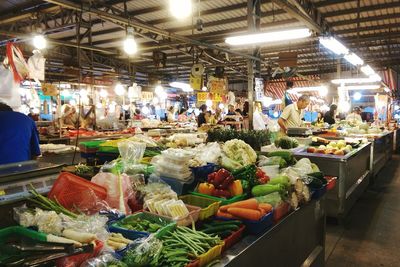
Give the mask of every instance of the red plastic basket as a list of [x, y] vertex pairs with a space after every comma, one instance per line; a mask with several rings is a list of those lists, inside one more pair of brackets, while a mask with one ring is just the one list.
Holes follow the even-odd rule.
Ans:
[[74, 267], [79, 266], [85, 261], [92, 258], [97, 256], [103, 248], [104, 247], [104, 243], [96, 239], [95, 244], [95, 245], [93, 249], [93, 252], [80, 254], [75, 255], [62, 258], [56, 261], [56, 266], [59, 267]]
[[335, 186], [336, 185], [337, 177], [327, 176], [325, 176], [326, 181], [327, 179], [327, 183], [326, 190], [328, 191], [332, 190]]
[[48, 195], [49, 198], [54, 200], [56, 199], [61, 205], [70, 210], [75, 210], [84, 211], [90, 213], [97, 212], [99, 208], [98, 202], [106, 199], [107, 195], [107, 190], [103, 187], [89, 181], [85, 180], [85, 179], [67, 172], [62, 172], [59, 176], [53, 185], [51, 190]]
[[224, 239], [224, 245], [222, 249], [222, 252], [224, 252], [231, 247], [240, 241], [243, 235], [243, 233], [245, 229], [245, 225], [242, 225], [239, 229], [231, 234], [231, 235]]
[[273, 219], [275, 224], [276, 223], [279, 221], [290, 212], [290, 207], [289, 203], [284, 202], [280, 204], [274, 209]]

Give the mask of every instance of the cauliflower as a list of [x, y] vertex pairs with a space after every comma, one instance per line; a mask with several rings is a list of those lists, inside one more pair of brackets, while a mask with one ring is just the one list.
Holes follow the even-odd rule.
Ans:
[[45, 233], [50, 234], [60, 235], [62, 232], [63, 227], [62, 226], [62, 220], [59, 216], [55, 211], [45, 211], [37, 209], [35, 217], [36, 217], [36, 224], [38, 228], [38, 230]]
[[256, 152], [252, 149], [250, 145], [241, 140], [235, 139], [234, 139], [227, 141], [223, 146], [223, 150], [227, 157], [234, 160], [239, 162], [240, 163], [244, 166], [248, 165], [253, 164], [256, 162], [257, 158]]

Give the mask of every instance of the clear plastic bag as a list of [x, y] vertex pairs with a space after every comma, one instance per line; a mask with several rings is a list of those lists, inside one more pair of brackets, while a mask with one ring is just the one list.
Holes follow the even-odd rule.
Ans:
[[107, 253], [101, 252], [103, 253], [94, 258], [89, 259], [83, 262], [80, 266], [81, 267], [106, 267], [111, 265], [114, 263], [119, 265], [116, 266], [122, 267], [126, 266], [127, 267], [128, 266], [123, 264], [125, 263], [120, 262], [120, 259], [116, 258], [114, 254], [105, 252]]
[[118, 143], [118, 149], [120, 153], [122, 160], [124, 164], [126, 168], [129, 164], [138, 164], [142, 159], [146, 148], [146, 144], [145, 143], [141, 143], [128, 140], [126, 140]]
[[130, 266], [138, 266], [136, 267], [145, 266], [159, 266], [159, 262], [163, 246], [161, 241], [154, 237], [154, 235], [150, 235], [149, 237], [138, 239], [135, 240], [125, 254], [123, 258], [123, 262]]

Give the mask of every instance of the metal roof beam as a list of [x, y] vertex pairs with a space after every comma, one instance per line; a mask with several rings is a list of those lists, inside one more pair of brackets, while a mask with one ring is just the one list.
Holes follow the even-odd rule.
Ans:
[[358, 9], [357, 7], [355, 8], [351, 8], [322, 13], [322, 14], [325, 18], [330, 17], [340, 16], [362, 12], [375, 11], [379, 10], [396, 8], [400, 7], [400, 2], [390, 2], [392, 3], [379, 4], [364, 6], [363, 6]]
[[324, 7], [340, 4], [348, 3], [350, 2], [354, 2], [357, 0], [331, 0], [325, 1], [327, 0], [323, 1], [322, 1], [314, 3], [315, 7], [319, 8]]
[[164, 37], [184, 42], [190, 44], [211, 49], [219, 50], [220, 51], [241, 56], [245, 58], [259, 61], [262, 59], [247, 54], [239, 53], [232, 51], [228, 48], [225, 48], [195, 40], [187, 37], [175, 34], [170, 32], [147, 24], [137, 19], [131, 19], [127, 18], [121, 14], [118, 15], [104, 11], [96, 9], [94, 9], [87, 5], [81, 5], [65, 0], [45, 0], [45, 1], [62, 6], [66, 8], [73, 9], [89, 13], [98, 17], [106, 20], [111, 21], [117, 24], [121, 24], [125, 26], [132, 26], [152, 33], [164, 36]]
[[294, 0], [291, 1], [287, 0], [272, 0], [272, 2], [276, 4], [283, 9], [293, 17], [304, 23], [308, 27], [318, 33], [326, 32], [328, 29], [328, 25], [324, 20], [320, 13], [314, 6], [312, 2], [308, 0], [298, 0], [300, 1]]
[[399, 18], [399, 14], [397, 13], [392, 13], [394, 14], [389, 14], [376, 16], [372, 16], [360, 18], [345, 20], [338, 21], [334, 22], [331, 22], [330, 25], [331, 27], [346, 26], [359, 23], [374, 21], [378, 21], [391, 19], [395, 19]]

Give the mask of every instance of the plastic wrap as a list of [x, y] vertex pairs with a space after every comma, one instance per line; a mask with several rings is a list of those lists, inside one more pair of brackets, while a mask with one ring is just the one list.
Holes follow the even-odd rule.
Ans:
[[158, 266], [163, 246], [161, 241], [156, 238], [152, 235], [148, 237], [135, 240], [125, 254], [123, 258], [123, 262], [130, 266], [138, 266], [136, 267], [145, 266]]
[[106, 267], [110, 266], [119, 267], [128, 267], [125, 263], [121, 262], [119, 258], [117, 258], [114, 254], [110, 253], [103, 253], [98, 256], [94, 258], [89, 259], [83, 262], [80, 266], [81, 267]]

